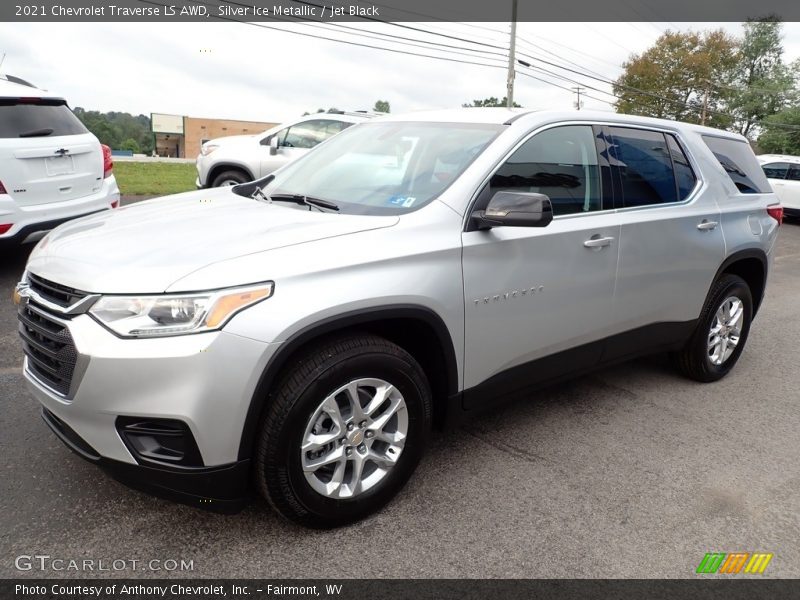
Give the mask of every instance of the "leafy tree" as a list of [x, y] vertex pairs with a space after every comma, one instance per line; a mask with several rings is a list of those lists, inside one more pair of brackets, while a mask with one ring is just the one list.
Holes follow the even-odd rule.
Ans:
[[763, 132], [758, 138], [758, 146], [761, 152], [796, 155], [800, 155], [800, 107], [794, 106], [765, 117], [760, 123], [763, 128]]
[[[481, 100], [476, 99], [470, 103], [466, 103], [462, 104], [462, 107], [506, 107], [507, 103], [507, 96], [505, 96], [499, 100], [495, 97], [491, 97]], [[522, 107], [519, 103], [513, 102], [513, 107]]]
[[614, 84], [614, 94], [619, 98], [615, 105], [618, 112], [694, 122], [700, 122], [705, 108], [707, 125], [725, 128], [731, 124], [731, 118], [715, 113], [722, 110], [730, 95], [730, 88], [737, 66], [737, 40], [720, 29], [701, 33], [691, 31], [685, 32], [667, 31], [659, 37], [655, 44], [641, 54], [633, 56], [623, 64], [624, 71]]
[[766, 21], [749, 21], [744, 24], [744, 35], [739, 45], [738, 67], [732, 83], [734, 87], [731, 96], [728, 109], [735, 117], [735, 129], [743, 135], [748, 136], [769, 116], [776, 113], [798, 99], [795, 89], [795, 70], [783, 63], [782, 25], [778, 19], [774, 18]]
[[88, 111], [81, 107], [76, 107], [73, 112], [93, 134], [97, 136], [100, 141], [114, 149], [121, 149], [126, 141], [130, 139], [136, 142], [140, 151], [148, 154], [152, 151], [153, 145], [150, 118], [144, 115], [134, 116], [128, 113], [112, 112], [103, 113], [96, 111]]
[[390, 113], [390, 105], [389, 101], [381, 100], [377, 100], [373, 108], [374, 112], [386, 113]]
[[120, 144], [119, 149], [124, 150], [129, 150], [135, 154], [140, 153], [140, 147], [138, 143], [135, 139], [131, 138], [127, 138], [125, 141]]

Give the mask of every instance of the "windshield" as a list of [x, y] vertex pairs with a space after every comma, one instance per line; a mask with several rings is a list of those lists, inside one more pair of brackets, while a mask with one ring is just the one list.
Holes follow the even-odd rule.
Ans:
[[397, 214], [411, 211], [426, 204], [443, 192], [491, 142], [503, 127], [498, 125], [419, 122], [363, 123], [331, 138], [312, 152], [278, 172], [264, 189], [265, 195], [299, 195], [335, 203], [343, 214]]

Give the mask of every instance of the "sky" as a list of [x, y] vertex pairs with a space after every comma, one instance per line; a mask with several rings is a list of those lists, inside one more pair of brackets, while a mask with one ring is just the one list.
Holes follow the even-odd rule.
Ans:
[[[509, 23], [468, 23], [344, 24], [358, 31], [325, 26], [265, 22], [270, 28], [242, 23], [0, 23], [0, 57], [5, 54], [0, 72], [16, 75], [66, 98], [71, 106], [88, 109], [148, 114], [155, 112], [201, 117], [281, 122], [321, 108], [371, 109], [377, 99], [388, 100], [394, 113], [425, 109], [457, 107], [468, 101], [506, 94], [506, 60], [494, 54], [478, 55], [463, 48], [473, 48], [502, 54], [509, 41]], [[742, 32], [738, 23], [518, 23], [518, 58], [536, 57], [612, 80], [620, 74], [625, 59], [650, 47], [665, 30], [708, 29], [721, 27], [735, 36]], [[515, 85], [515, 100], [527, 108], [572, 108], [576, 94], [518, 74]], [[343, 44], [333, 38], [454, 59], [498, 65], [490, 67], [451, 62]], [[364, 37], [378, 33], [448, 44], [459, 48], [417, 48]], [[800, 59], [800, 22], [784, 24], [785, 60]], [[540, 63], [533, 63], [561, 75], [609, 91], [611, 86]], [[609, 103], [585, 97], [584, 109], [613, 110]], [[525, 71], [569, 89], [574, 83], [520, 67]], [[612, 101], [608, 95], [588, 89], [595, 98]], [[330, 39], [303, 37], [298, 32]], [[408, 27], [449, 36], [431, 35]]]

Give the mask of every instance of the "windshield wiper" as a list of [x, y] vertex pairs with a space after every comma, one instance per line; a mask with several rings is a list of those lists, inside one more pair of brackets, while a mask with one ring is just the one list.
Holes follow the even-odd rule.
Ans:
[[20, 133], [19, 138], [37, 137], [49, 136], [54, 132], [54, 128], [42, 128]]
[[298, 194], [278, 194], [266, 195], [259, 187], [258, 191], [262, 197], [266, 197], [268, 200], [275, 201], [279, 201], [292, 202], [301, 205], [312, 206], [337, 211], [341, 210], [336, 203], [330, 201]]

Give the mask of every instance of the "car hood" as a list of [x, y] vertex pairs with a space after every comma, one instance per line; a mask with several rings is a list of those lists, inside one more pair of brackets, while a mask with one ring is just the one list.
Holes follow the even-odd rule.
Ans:
[[246, 135], [242, 135], [226, 136], [212, 139], [205, 143], [206, 145], [233, 146], [251, 143], [253, 139], [257, 137], [256, 135], [248, 134]]
[[395, 225], [400, 218], [393, 216], [348, 215], [312, 210], [285, 203], [267, 203], [239, 196], [226, 187], [186, 193], [148, 201], [69, 222], [50, 232], [34, 249], [28, 263], [28, 270], [42, 277], [83, 291], [102, 293], [159, 293], [165, 291], [172, 283], [194, 271], [212, 264], [250, 254]]

